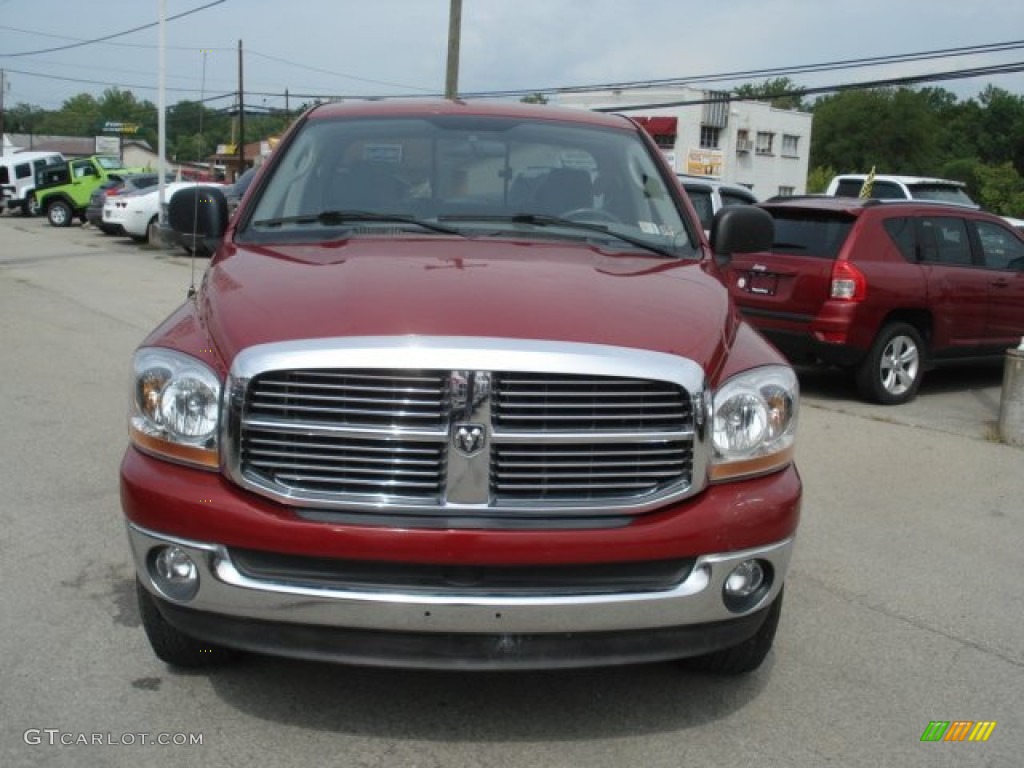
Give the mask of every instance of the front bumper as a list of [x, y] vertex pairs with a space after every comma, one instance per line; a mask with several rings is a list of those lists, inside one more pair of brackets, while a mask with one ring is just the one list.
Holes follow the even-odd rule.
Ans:
[[[782, 587], [792, 551], [793, 539], [750, 550], [700, 556], [681, 584], [659, 591], [541, 596], [434, 593], [421, 589], [383, 591], [334, 588], [281, 579], [254, 579], [239, 571], [227, 546], [164, 536], [129, 523], [128, 531], [140, 581], [154, 595], [165, 619], [186, 634], [220, 645], [280, 655], [382, 665], [477, 668], [502, 667], [561, 667], [657, 660], [705, 653], [741, 642], [755, 633]], [[177, 603], [164, 595], [152, 578], [152, 553], [169, 544], [184, 550], [199, 569], [199, 590], [192, 600]], [[724, 580], [738, 563], [753, 558], [765, 563], [772, 582], [757, 601], [742, 612], [731, 611], [723, 601]]]

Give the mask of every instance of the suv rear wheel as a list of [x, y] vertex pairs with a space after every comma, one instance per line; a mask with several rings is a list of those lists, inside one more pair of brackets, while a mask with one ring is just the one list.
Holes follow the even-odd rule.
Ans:
[[902, 404], [910, 401], [916, 396], [924, 370], [924, 343], [917, 329], [906, 323], [890, 323], [881, 330], [857, 372], [857, 384], [862, 395], [867, 399], [886, 405]]

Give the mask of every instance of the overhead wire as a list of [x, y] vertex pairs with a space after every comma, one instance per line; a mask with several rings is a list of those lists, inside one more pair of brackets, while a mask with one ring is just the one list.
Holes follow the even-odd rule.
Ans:
[[[150, 23], [119, 32], [88, 40], [82, 40], [64, 45], [46, 49], [13, 53], [6, 53], [0, 52], [0, 57], [19, 57], [36, 55], [72, 49], [103, 42], [137, 32], [146, 29], [158, 26], [160, 21]], [[214, 0], [205, 5], [167, 17], [164, 21], [171, 21], [185, 17], [225, 2], [227, 0]]]

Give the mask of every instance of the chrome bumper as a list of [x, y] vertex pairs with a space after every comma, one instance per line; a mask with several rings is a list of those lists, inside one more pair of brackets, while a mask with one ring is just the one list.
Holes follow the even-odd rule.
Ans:
[[[227, 548], [218, 544], [183, 540], [149, 531], [128, 523], [128, 533], [142, 585], [169, 604], [206, 613], [289, 624], [400, 632], [475, 633], [479, 634], [607, 632], [710, 624], [748, 616], [770, 604], [782, 587], [792, 552], [793, 538], [751, 550], [699, 556], [690, 575], [673, 589], [651, 592], [545, 597], [480, 596], [324, 589], [245, 577], [233, 564]], [[200, 586], [196, 596], [185, 603], [168, 599], [150, 578], [149, 554], [154, 548], [173, 544], [186, 552], [198, 566]], [[770, 562], [773, 578], [770, 590], [755, 604], [741, 614], [727, 609], [722, 598], [724, 581], [736, 565], [750, 557]]]

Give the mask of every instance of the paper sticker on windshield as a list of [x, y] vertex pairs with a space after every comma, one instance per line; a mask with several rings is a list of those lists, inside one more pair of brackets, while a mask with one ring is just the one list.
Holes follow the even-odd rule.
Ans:
[[639, 221], [638, 224], [639, 228], [645, 233], [654, 235], [661, 234], [659, 226], [656, 223], [647, 221]]

